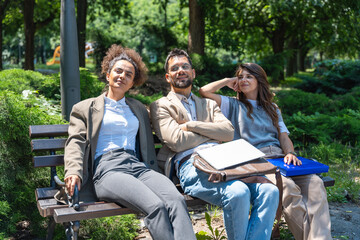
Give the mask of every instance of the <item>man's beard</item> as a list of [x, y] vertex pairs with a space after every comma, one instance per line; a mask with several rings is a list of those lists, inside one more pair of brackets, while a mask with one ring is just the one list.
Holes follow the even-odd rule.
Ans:
[[185, 81], [173, 81], [175, 80], [171, 78], [171, 85], [176, 88], [183, 89], [187, 88], [192, 85], [193, 79], [191, 79], [188, 75], [188, 79]]

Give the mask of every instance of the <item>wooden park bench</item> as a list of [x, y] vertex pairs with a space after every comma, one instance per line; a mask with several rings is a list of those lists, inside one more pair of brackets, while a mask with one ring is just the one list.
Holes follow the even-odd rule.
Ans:
[[[93, 202], [79, 203], [77, 187], [69, 205], [61, 204], [53, 197], [65, 184], [60, 179], [57, 174], [56, 167], [64, 165], [64, 157], [63, 152], [68, 133], [68, 125], [34, 125], [29, 127], [32, 149], [34, 154], [33, 161], [34, 167], [49, 167], [51, 172], [50, 187], [36, 188], [35, 193], [38, 209], [41, 216], [49, 218], [48, 230], [47, 235], [47, 239], [52, 239], [56, 223], [63, 223], [67, 239], [76, 239], [80, 225], [80, 221], [83, 220], [127, 214], [139, 213], [131, 209], [123, 207], [115, 203], [103, 202]], [[184, 194], [185, 201], [189, 207], [208, 204], [206, 202], [189, 196]], [[326, 187], [334, 185], [334, 180], [329, 177], [324, 177], [323, 180]], [[155, 147], [160, 148], [161, 144], [158, 138], [154, 134]], [[180, 192], [182, 192], [181, 187], [177, 186]]]

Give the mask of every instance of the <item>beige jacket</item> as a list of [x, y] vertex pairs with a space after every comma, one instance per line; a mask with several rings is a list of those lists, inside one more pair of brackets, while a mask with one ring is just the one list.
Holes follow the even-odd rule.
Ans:
[[[101, 125], [104, 113], [104, 94], [103, 94], [96, 98], [91, 98], [80, 102], [73, 106], [70, 118], [69, 128], [68, 130], [69, 136], [66, 143], [65, 148], [64, 163], [65, 161], [65, 177], [72, 175], [76, 175], [80, 177], [82, 184], [80, 194], [80, 201], [95, 201], [95, 196], [93, 189], [92, 176], [95, 152]], [[126, 98], [126, 102], [139, 121], [139, 128], [136, 141], [137, 150], [140, 154], [140, 160], [146, 163], [151, 169], [158, 170], [152, 134], [148, 112], [142, 103], [134, 99]]]
[[[169, 177], [171, 166], [171, 159], [177, 152], [181, 152], [188, 149], [196, 147], [204, 142], [215, 141], [230, 141], [233, 139], [234, 129], [231, 123], [221, 112], [215, 101], [208, 99], [203, 99], [193, 95], [196, 107], [197, 121], [190, 121], [185, 108], [174, 92], [170, 92], [167, 96], [160, 99], [154, 102], [150, 105], [150, 110], [153, 129], [164, 145], [160, 150], [157, 156], [159, 166], [164, 170], [165, 175]], [[186, 123], [187, 129], [189, 131], [182, 131], [178, 125]]]

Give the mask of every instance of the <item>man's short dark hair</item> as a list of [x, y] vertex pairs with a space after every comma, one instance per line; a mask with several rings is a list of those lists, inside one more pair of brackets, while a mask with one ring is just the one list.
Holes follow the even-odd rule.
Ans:
[[188, 60], [192, 68], [192, 62], [187, 52], [184, 50], [176, 48], [175, 48], [171, 50], [168, 55], [165, 62], [164, 68], [167, 73], [168, 71], [168, 66], [169, 68], [168, 63], [169, 59], [176, 56], [185, 56]]

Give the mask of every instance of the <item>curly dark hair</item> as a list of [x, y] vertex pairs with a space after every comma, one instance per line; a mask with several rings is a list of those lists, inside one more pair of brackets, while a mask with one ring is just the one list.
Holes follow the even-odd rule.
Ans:
[[[278, 115], [276, 111], [277, 107], [273, 102], [273, 96], [274, 96], [270, 90], [270, 86], [267, 77], [266, 73], [262, 67], [255, 63], [243, 63], [239, 65], [236, 74], [237, 78], [243, 70], [246, 70], [252, 75], [256, 78], [258, 85], [258, 91], [257, 100], [258, 104], [262, 107], [271, 119], [274, 125], [277, 129], [279, 133]], [[252, 106], [247, 99], [244, 93], [238, 92], [237, 96], [238, 100], [244, 103], [248, 111], [247, 114], [249, 118], [253, 119], [251, 115], [253, 111]]]
[[142, 58], [135, 50], [127, 48], [125, 48], [119, 45], [114, 44], [107, 50], [106, 55], [103, 59], [101, 66], [102, 66], [102, 73], [105, 74], [109, 73], [117, 61], [121, 60], [125, 60], [131, 63], [134, 67], [135, 71], [134, 82], [134, 86], [139, 86], [143, 84], [147, 79], [147, 74], [148, 70], [145, 64], [142, 60]]

